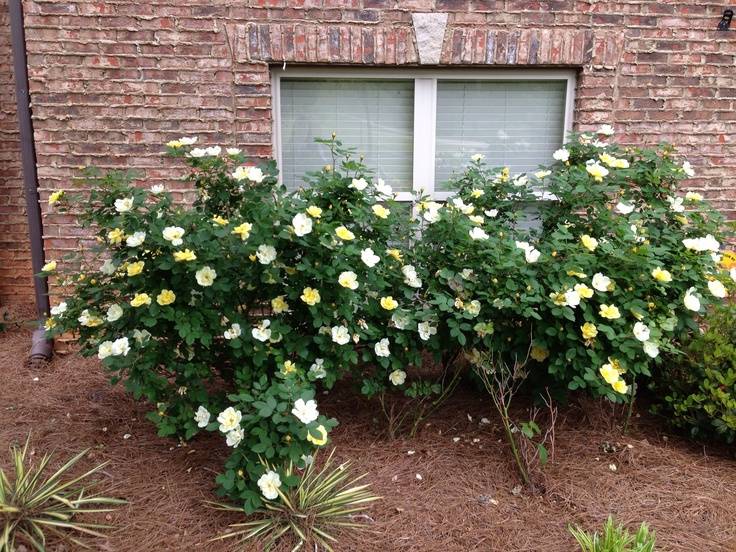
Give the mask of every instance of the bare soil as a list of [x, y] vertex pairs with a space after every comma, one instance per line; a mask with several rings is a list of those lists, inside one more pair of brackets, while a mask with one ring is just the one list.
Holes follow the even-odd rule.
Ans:
[[[610, 513], [632, 529], [645, 520], [657, 532], [658, 551], [736, 551], [736, 461], [731, 450], [705, 448], [665, 432], [660, 421], [645, 412], [638, 413], [627, 436], [621, 435], [621, 412], [604, 403], [586, 402], [565, 407], [558, 419], [554, 460], [545, 468], [543, 494], [513, 493], [518, 483], [499, 424], [482, 393], [462, 388], [421, 430], [416, 438], [387, 440], [383, 420], [376, 405], [346, 393], [333, 393], [321, 401], [320, 408], [342, 422], [332, 435], [339, 459], [351, 459], [357, 472], [366, 472], [375, 492], [385, 498], [371, 509], [368, 532], [343, 535], [337, 550], [369, 552], [412, 551], [573, 551], [577, 548], [566, 527], [571, 523], [598, 529]], [[239, 547], [207, 541], [240, 517], [211, 510], [202, 503], [214, 499], [214, 478], [228, 453], [222, 439], [205, 436], [183, 446], [173, 439], [160, 439], [144, 417], [147, 408], [125, 395], [121, 387], [110, 386], [97, 361], [72, 354], [56, 357], [48, 366], [30, 366], [25, 361], [31, 341], [28, 329], [13, 329], [0, 335], [0, 465], [7, 467], [7, 447], [32, 432], [36, 453], [55, 450], [59, 460], [89, 446], [92, 450], [87, 464], [111, 460], [102, 476], [105, 493], [130, 501], [108, 520], [115, 526], [108, 539], [91, 541], [94, 550], [124, 552], [198, 550], [204, 551], [261, 550], [255, 543]]]

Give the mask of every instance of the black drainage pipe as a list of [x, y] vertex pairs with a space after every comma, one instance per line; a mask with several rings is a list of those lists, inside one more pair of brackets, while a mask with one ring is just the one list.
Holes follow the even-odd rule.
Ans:
[[[41, 211], [39, 201], [35, 146], [34, 142], [28, 81], [27, 60], [22, 4], [22, 0], [10, 0], [8, 2], [16, 95], [17, 113], [18, 117], [24, 188], [28, 220], [37, 316], [39, 320], [45, 320], [49, 315], [50, 306], [47, 279], [36, 276], [41, 270], [45, 262]], [[34, 331], [30, 356], [32, 360], [49, 360], [53, 352], [53, 342], [47, 339], [42, 325]]]

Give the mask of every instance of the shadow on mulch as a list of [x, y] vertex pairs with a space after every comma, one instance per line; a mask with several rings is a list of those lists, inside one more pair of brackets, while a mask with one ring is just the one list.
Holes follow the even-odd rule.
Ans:
[[[620, 419], [605, 404], [589, 402], [560, 411], [554, 460], [545, 471], [545, 495], [513, 495], [517, 481], [502, 436], [501, 429], [482, 394], [461, 390], [422, 429], [416, 438], [389, 441], [382, 435], [380, 411], [361, 398], [335, 393], [321, 401], [320, 409], [342, 422], [332, 435], [338, 459], [352, 459], [356, 472], [366, 472], [375, 492], [385, 498], [370, 511], [369, 532], [344, 535], [336, 550], [368, 552], [412, 551], [431, 552], [478, 551], [571, 551], [577, 549], [566, 528], [570, 522], [598, 529], [609, 513], [632, 528], [645, 520], [657, 531], [658, 551], [736, 551], [736, 461], [664, 433], [645, 412], [625, 438], [616, 427]], [[228, 453], [222, 439], [206, 434], [185, 445], [157, 437], [151, 424], [144, 419], [146, 409], [124, 394], [120, 386], [110, 387], [97, 361], [72, 355], [56, 358], [44, 368], [24, 365], [30, 342], [28, 330], [0, 333], [0, 410], [0, 465], [7, 462], [6, 448], [32, 431], [35, 446], [44, 451], [55, 449], [60, 459], [86, 447], [92, 448], [89, 463], [111, 460], [103, 475], [105, 493], [130, 501], [108, 520], [117, 527], [107, 539], [92, 542], [93, 549], [120, 552], [200, 550], [210, 552], [234, 549], [227, 544], [206, 542], [238, 518], [203, 506], [204, 500], [215, 500], [213, 479]], [[259, 550], [254, 544], [238, 550]], [[491, 424], [479, 422], [485, 416]]]

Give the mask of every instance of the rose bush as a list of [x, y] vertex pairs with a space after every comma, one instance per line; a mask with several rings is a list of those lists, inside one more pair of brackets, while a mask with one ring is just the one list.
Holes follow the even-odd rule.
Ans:
[[558, 384], [569, 389], [586, 389], [615, 401], [624, 401], [635, 380], [650, 377], [654, 367], [662, 363], [661, 352], [676, 354], [698, 328], [699, 316], [733, 290], [734, 273], [720, 267], [720, 245], [726, 237], [722, 216], [695, 193], [677, 196], [678, 181], [693, 174], [689, 163], [678, 164], [670, 147], [655, 149], [623, 148], [609, 142], [604, 135], [580, 134], [555, 153], [555, 163], [531, 174], [512, 177], [506, 169], [489, 169], [479, 156], [456, 181], [457, 196], [444, 206], [426, 202], [420, 205], [424, 218], [423, 256], [437, 277], [429, 281], [433, 304], [440, 310], [452, 336], [475, 357], [485, 349], [505, 357], [509, 365], [529, 352], [539, 369], [529, 369], [529, 377], [543, 387]]
[[[427, 273], [414, 263], [410, 245], [415, 236], [415, 225], [395, 201], [390, 186], [370, 176], [367, 168], [336, 140], [327, 141], [337, 165], [306, 176], [309, 187], [290, 194], [277, 184], [275, 165], [248, 166], [239, 150], [194, 147], [194, 139], [185, 138], [169, 143], [169, 154], [188, 163], [197, 198], [192, 207], [175, 206], [170, 193], [158, 187], [148, 190], [133, 186], [129, 175], [88, 173], [84, 186], [92, 192], [82, 198], [71, 192], [57, 193], [53, 203], [62, 210], [81, 204], [80, 222], [96, 231], [97, 245], [80, 258], [68, 259], [57, 268], [71, 297], [55, 306], [47, 325], [51, 334], [74, 331], [84, 355], [96, 355], [136, 398], [144, 398], [157, 407], [149, 415], [162, 436], [179, 435], [189, 439], [202, 430], [221, 432], [227, 445], [235, 449], [218, 481], [223, 491], [252, 510], [261, 504], [257, 483], [263, 480], [263, 459], [274, 465], [290, 461], [303, 466], [315, 447], [324, 446], [336, 421], [321, 414], [315, 399], [318, 388], [331, 388], [337, 378], [351, 371], [369, 396], [392, 388], [413, 396], [432, 393], [435, 385], [418, 377], [406, 378], [411, 366], [416, 366], [437, 323], [428, 309], [417, 307]], [[57, 271], [56, 262], [45, 267], [46, 276]], [[288, 487], [296, 482], [286, 475], [279, 480]]]
[[333, 163], [305, 177], [306, 187], [290, 193], [278, 184], [274, 162], [253, 167], [239, 150], [197, 146], [195, 137], [169, 142], [168, 153], [190, 166], [188, 178], [198, 195], [191, 206], [178, 206], [163, 185], [147, 189], [134, 185], [130, 174], [87, 172], [83, 194], [60, 190], [51, 197], [54, 208], [79, 212], [80, 222], [95, 234], [96, 244], [77, 257], [47, 263], [43, 275], [57, 274], [69, 298], [54, 306], [46, 327], [51, 335], [74, 331], [83, 355], [95, 356], [133, 395], [156, 406], [149, 416], [162, 436], [192, 437], [200, 431], [218, 432], [233, 451], [217, 481], [222, 492], [252, 512], [279, 489], [297, 485], [293, 472], [275, 472], [266, 466], [307, 465], [315, 448], [326, 445], [337, 421], [321, 412], [317, 395], [347, 374], [367, 396], [445, 397], [448, 387], [422, 369], [422, 362], [434, 357], [445, 367], [463, 349], [472, 360], [489, 351], [511, 361], [531, 348], [530, 377], [540, 385], [589, 390], [617, 401], [625, 400], [633, 380], [648, 377], [663, 353], [677, 353], [709, 303], [727, 294], [735, 276], [718, 268], [719, 243], [723, 238], [721, 217], [696, 195], [676, 196], [676, 183], [692, 169], [675, 161], [670, 150], [626, 150], [583, 134], [555, 154], [556, 163], [533, 174], [512, 176], [506, 168], [490, 169], [478, 155], [454, 184], [459, 193], [446, 205], [420, 197], [412, 209], [393, 200], [393, 191], [335, 138], [323, 141], [332, 151]]

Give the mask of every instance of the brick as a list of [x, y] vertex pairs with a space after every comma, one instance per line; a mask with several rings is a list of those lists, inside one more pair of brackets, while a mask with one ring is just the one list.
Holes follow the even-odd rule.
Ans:
[[[441, 65], [543, 68], [572, 67], [578, 71], [574, 124], [587, 129], [607, 121], [617, 127], [622, 144], [674, 143], [699, 169], [692, 184], [719, 204], [729, 218], [736, 218], [736, 88], [733, 75], [736, 45], [731, 34], [713, 31], [723, 5], [691, 2], [642, 0], [531, 0], [253, 0], [246, 2], [185, 3], [172, 0], [145, 3], [129, 0], [106, 2], [24, 0], [27, 44], [38, 166], [42, 201], [57, 187], [68, 186], [81, 164], [93, 162], [103, 168], [139, 168], [148, 183], [167, 183], [181, 202], [193, 198], [185, 183], [174, 180], [182, 171], [161, 157], [161, 143], [183, 134], [198, 134], [203, 143], [239, 144], [249, 156], [270, 157], [272, 127], [270, 65], [299, 64], [370, 66], [414, 66], [418, 61], [411, 12], [448, 12], [448, 23], [440, 59]], [[0, 0], [0, 302], [33, 300], [18, 140], [6, 0]], [[50, 258], [76, 248], [84, 234], [67, 215], [44, 212], [46, 244]]]

